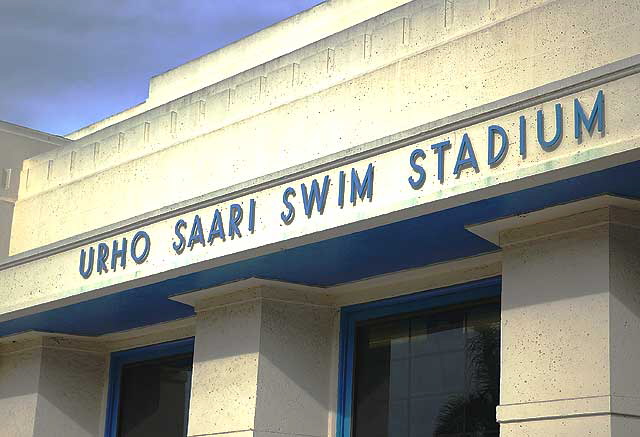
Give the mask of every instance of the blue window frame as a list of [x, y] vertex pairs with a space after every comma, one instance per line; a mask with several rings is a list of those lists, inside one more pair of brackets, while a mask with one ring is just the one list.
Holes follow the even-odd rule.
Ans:
[[424, 292], [413, 293], [409, 295], [345, 307], [341, 308], [338, 395], [336, 437], [352, 437], [352, 414], [354, 394], [354, 368], [356, 347], [356, 329], [358, 324], [368, 320], [413, 313], [443, 307], [498, 297], [501, 291], [501, 277], [486, 279]]
[[123, 367], [131, 364], [159, 359], [186, 354], [192, 354], [194, 349], [194, 337], [180, 340], [162, 343], [144, 347], [115, 352], [111, 354], [108, 388], [107, 409], [105, 431], [105, 437], [117, 437], [118, 433], [118, 428], [119, 404], [121, 396], [121, 387]]

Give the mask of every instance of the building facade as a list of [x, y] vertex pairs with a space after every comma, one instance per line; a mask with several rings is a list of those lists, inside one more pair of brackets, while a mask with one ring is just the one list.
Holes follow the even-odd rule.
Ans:
[[0, 388], [0, 436], [76, 437], [285, 436], [385, 437], [640, 436], [640, 98], [640, 9], [636, 0], [330, 0], [292, 18], [151, 79], [146, 102], [61, 138], [7, 124], [0, 125]]

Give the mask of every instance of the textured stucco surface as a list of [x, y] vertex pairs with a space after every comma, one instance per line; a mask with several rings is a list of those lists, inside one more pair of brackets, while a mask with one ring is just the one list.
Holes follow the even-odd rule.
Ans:
[[85, 350], [73, 342], [44, 338], [23, 342], [16, 342], [11, 346], [12, 350], [0, 350], [0, 436], [7, 437], [94, 437], [99, 435], [103, 427], [104, 394], [107, 380], [107, 354], [90, 350]]
[[640, 364], [640, 349], [636, 341], [640, 333], [640, 310], [638, 256], [640, 252], [640, 212], [623, 210], [613, 207], [584, 213], [572, 220], [557, 220], [505, 233], [509, 238], [503, 238], [502, 338], [501, 395], [498, 417], [501, 424], [501, 435], [598, 436], [627, 436], [636, 432], [640, 415], [638, 399], [639, 388], [635, 370]]
[[252, 430], [254, 421], [256, 392], [258, 373], [260, 333], [260, 302], [254, 302], [244, 305], [229, 306], [198, 314], [196, 325], [196, 334], [188, 435], [203, 435], [233, 431]]
[[0, 411], [2, 411], [2, 425], [0, 429], [0, 435], [4, 437], [11, 437], [15, 436], [24, 437], [33, 435], [38, 397], [38, 385], [40, 377], [40, 368], [41, 350], [33, 349], [28, 351], [15, 353], [7, 356], [0, 356]]
[[103, 408], [103, 391], [107, 373], [106, 358], [103, 354], [89, 352], [69, 350], [58, 350], [47, 348], [42, 352], [40, 383], [38, 394], [39, 398], [33, 437], [88, 437], [97, 436], [102, 425], [101, 421]]
[[333, 406], [329, 404], [332, 372], [335, 365], [333, 350], [336, 341], [334, 337], [337, 312], [329, 307], [269, 298], [259, 298], [248, 301], [244, 300], [244, 294], [238, 294], [240, 301], [199, 311], [197, 316], [194, 367], [189, 418], [189, 436], [247, 432], [252, 436], [272, 435], [285, 435], [326, 436], [328, 432], [328, 418]]
[[334, 405], [329, 404], [330, 377], [333, 364], [331, 351], [333, 342], [333, 324], [337, 322], [337, 312], [330, 308], [267, 300], [262, 301], [262, 321], [255, 424], [255, 430], [290, 435], [306, 435], [323, 436], [327, 434], [327, 418]]

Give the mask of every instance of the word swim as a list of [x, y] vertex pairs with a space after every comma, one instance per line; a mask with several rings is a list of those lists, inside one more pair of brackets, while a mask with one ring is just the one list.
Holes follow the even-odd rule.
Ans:
[[[174, 230], [177, 241], [174, 241], [172, 245], [174, 251], [178, 254], [183, 253], [186, 247], [192, 250], [197, 243], [204, 246], [213, 244], [216, 238], [223, 242], [228, 237], [233, 240], [235, 236], [242, 237], [242, 232], [240, 227], [244, 219], [244, 212], [241, 204], [232, 204], [229, 208], [227, 221], [223, 220], [222, 212], [218, 209], [215, 209], [208, 231], [206, 239], [202, 220], [199, 215], [195, 215], [190, 225], [185, 220], [180, 219], [175, 223]], [[252, 234], [255, 229], [255, 219], [256, 201], [250, 198], [247, 225], [248, 232]], [[188, 238], [182, 233], [189, 228]], [[225, 221], [228, 225], [225, 231]]]
[[[602, 89], [598, 93], [591, 111], [588, 117], [577, 97], [574, 101], [574, 137], [579, 143], [582, 139], [583, 125], [589, 134], [593, 133], [597, 123], [597, 130], [603, 135], [605, 122], [604, 117], [604, 95]], [[507, 154], [509, 142], [505, 129], [499, 125], [490, 125], [487, 130], [487, 164], [492, 168], [501, 164]], [[537, 142], [544, 152], [551, 152], [559, 146], [563, 135], [563, 107], [559, 102], [555, 106], [555, 133], [551, 139], [546, 139], [544, 133], [545, 117], [542, 110], [537, 111], [536, 118]], [[468, 134], [464, 133], [458, 151], [457, 158], [453, 167], [453, 173], [457, 178], [464, 169], [473, 168], [475, 172], [479, 172], [478, 160]], [[426, 153], [423, 149], [417, 148], [410, 154], [409, 163], [416, 175], [410, 176], [408, 180], [411, 187], [415, 190], [421, 189], [426, 180], [426, 172], [422, 164], [422, 160], [426, 159]], [[444, 169], [445, 151], [451, 148], [451, 142], [447, 140], [433, 144], [430, 147], [437, 156], [437, 177], [440, 183], [444, 182], [445, 173]], [[527, 120], [523, 114], [519, 119], [519, 152], [523, 160], [526, 158], [527, 151], [526, 132]], [[496, 141], [499, 137], [499, 148], [496, 150]]]
[[95, 257], [95, 271], [100, 274], [109, 272], [109, 268], [114, 272], [119, 264], [122, 269], [126, 268], [128, 254], [136, 264], [141, 264], [146, 261], [150, 252], [151, 242], [149, 235], [144, 231], [138, 231], [134, 236], [128, 250], [128, 239], [123, 237], [121, 241], [114, 240], [111, 247], [105, 243], [99, 243], [97, 247], [97, 258], [96, 255], [96, 250], [93, 246], [88, 249], [88, 258], [86, 249], [82, 249], [80, 256], [80, 260], [79, 271], [83, 278], [88, 279], [91, 275], [93, 271]]
[[[318, 213], [323, 214], [327, 201], [331, 181], [329, 175], [326, 175], [323, 180], [321, 189], [319, 182], [314, 178], [309, 186], [305, 183], [300, 184], [300, 191], [302, 199], [302, 205], [307, 218], [311, 218], [315, 204]], [[374, 165], [369, 164], [363, 178], [361, 179], [356, 169], [352, 167], [350, 178], [350, 203], [355, 206], [358, 198], [364, 201], [365, 195], [371, 202], [373, 194]], [[291, 224], [295, 218], [295, 208], [291, 198], [296, 197], [297, 193], [293, 187], [287, 187], [283, 193], [282, 200], [286, 210], [280, 214], [281, 221], [287, 225]], [[338, 177], [338, 194], [337, 203], [340, 208], [343, 208], [345, 203], [346, 183], [346, 172], [340, 171]]]

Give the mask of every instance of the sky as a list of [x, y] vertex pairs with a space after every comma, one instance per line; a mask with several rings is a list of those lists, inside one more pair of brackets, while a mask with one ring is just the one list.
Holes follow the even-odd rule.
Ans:
[[142, 102], [147, 98], [149, 78], [257, 31], [322, 2], [322, 0], [0, 0], [0, 120], [59, 135], [64, 135]]

